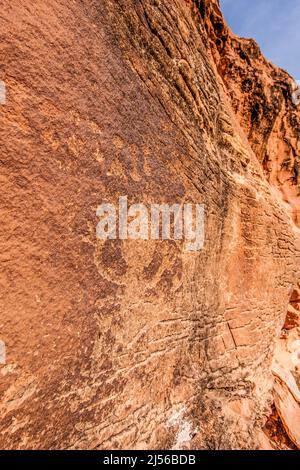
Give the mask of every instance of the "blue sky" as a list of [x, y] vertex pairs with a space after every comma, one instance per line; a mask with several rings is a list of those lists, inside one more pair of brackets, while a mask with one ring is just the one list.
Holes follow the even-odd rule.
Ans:
[[222, 10], [227, 22], [233, 31], [238, 35], [244, 37], [251, 37], [256, 39], [263, 53], [270, 61], [286, 70], [296, 79], [300, 80], [300, 0], [220, 0]]

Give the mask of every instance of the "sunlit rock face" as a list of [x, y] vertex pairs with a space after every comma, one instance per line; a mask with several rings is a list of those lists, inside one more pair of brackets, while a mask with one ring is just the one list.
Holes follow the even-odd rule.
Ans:
[[[274, 183], [282, 156], [273, 157], [285, 142], [279, 122], [288, 123], [289, 117], [282, 118], [283, 109], [290, 109], [296, 126], [288, 130], [295, 153], [294, 133], [300, 120], [287, 91], [267, 115], [260, 115], [249, 125], [256, 98], [250, 90], [243, 94], [240, 86], [248, 78], [254, 88], [260, 82], [271, 104], [269, 81], [282, 77], [282, 90], [289, 87], [288, 76], [267, 64], [253, 44], [255, 62], [243, 68], [245, 77], [230, 72], [228, 54], [236, 65], [244, 59], [236, 51], [249, 45], [229, 33], [216, 2], [192, 1], [123, 0], [30, 2], [13, 0], [1, 7], [2, 76], [7, 92], [5, 105], [1, 105], [2, 219], [0, 339], [6, 344], [6, 363], [1, 365], [0, 444], [2, 448], [69, 449], [135, 449], [146, 448], [253, 449], [263, 445], [261, 432], [272, 403], [273, 379], [271, 369], [275, 339], [283, 327], [290, 298], [299, 277], [298, 238], [295, 213], [291, 202], [297, 182]], [[115, 203], [126, 194], [130, 203], [159, 204], [188, 203], [205, 205], [205, 241], [203, 250], [187, 253], [182, 240], [100, 240], [96, 238], [97, 208], [103, 201]], [[293, 193], [282, 202], [285, 187]], [[289, 174], [296, 159], [295, 155], [285, 171]], [[265, 152], [273, 151], [266, 166]], [[254, 69], [259, 76], [253, 84]]]

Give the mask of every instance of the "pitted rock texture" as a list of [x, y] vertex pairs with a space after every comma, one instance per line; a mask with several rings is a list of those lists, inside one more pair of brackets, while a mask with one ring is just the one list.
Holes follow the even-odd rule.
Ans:
[[[7, 363], [1, 367], [0, 446], [7, 449], [212, 448], [254, 449], [260, 445], [258, 435], [272, 404], [272, 382], [271, 365], [275, 339], [282, 329], [291, 293], [299, 277], [299, 241], [293, 223], [277, 191], [266, 178], [261, 156], [240, 119], [240, 115], [230, 99], [215, 55], [220, 45], [214, 32], [224, 24], [216, 2], [176, 0], [172, 2], [153, 0], [96, 0], [37, 2], [12, 0], [1, 4], [1, 78], [7, 85], [7, 104], [0, 107], [2, 124], [0, 128], [1, 146], [1, 339], [6, 343]], [[167, 203], [184, 202], [205, 204], [205, 247], [200, 253], [186, 253], [182, 242], [118, 240], [102, 242], [96, 239], [96, 207], [104, 201], [116, 203], [121, 195], [128, 195], [129, 203]], [[210, 15], [213, 26], [206, 19], [211, 7], [215, 13]], [[216, 26], [214, 14], [221, 20]]]

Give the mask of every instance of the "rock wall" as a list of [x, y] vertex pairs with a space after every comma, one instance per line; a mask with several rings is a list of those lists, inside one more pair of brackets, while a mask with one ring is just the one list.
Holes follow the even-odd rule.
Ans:
[[292, 100], [293, 96], [298, 97], [295, 80], [285, 71], [268, 62], [262, 54], [258, 45], [253, 39], [239, 38], [232, 33], [224, 21], [217, 1], [206, 1], [202, 14], [210, 40], [210, 45], [213, 57], [233, 108], [252, 148], [262, 166], [267, 179], [273, 187], [277, 188], [288, 212], [296, 225], [300, 226], [299, 215], [299, 178], [300, 146], [299, 142], [300, 130], [300, 110], [297, 101]]
[[[281, 332], [292, 290], [299, 278], [299, 247], [297, 231], [276, 188], [267, 177], [264, 153], [272, 141], [257, 144], [258, 126], [247, 132], [246, 115], [248, 91], [238, 110], [231, 98], [231, 87], [240, 85], [239, 75], [231, 82], [226, 71], [227, 59], [220, 54], [219, 31], [225, 27], [216, 2], [136, 0], [22, 1], [1, 2], [1, 78], [7, 85], [7, 104], [0, 106], [1, 118], [1, 302], [0, 338], [6, 345], [6, 365], [1, 365], [0, 446], [7, 449], [199, 448], [203, 449], [242, 448], [253, 449], [261, 445], [261, 431], [272, 403], [272, 380], [271, 367], [275, 339]], [[115, 202], [126, 194], [130, 203], [205, 203], [205, 247], [197, 253], [187, 253], [181, 241], [114, 240], [103, 242], [96, 238], [96, 207], [104, 201]], [[230, 48], [239, 40], [231, 36]]]

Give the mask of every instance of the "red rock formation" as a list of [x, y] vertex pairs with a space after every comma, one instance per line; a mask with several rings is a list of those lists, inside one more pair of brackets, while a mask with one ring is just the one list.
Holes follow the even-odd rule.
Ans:
[[[281, 421], [286, 434], [292, 444], [291, 448], [295, 446], [300, 449], [300, 327], [300, 305], [299, 288], [300, 282], [292, 294], [281, 336], [277, 339], [272, 370], [275, 378], [274, 383], [274, 398], [276, 409]], [[274, 439], [266, 429], [268, 435], [270, 436], [275, 448], [282, 448], [280, 442], [274, 442]], [[278, 432], [279, 436], [282, 436], [282, 432]]]
[[[236, 37], [224, 22], [217, 2], [206, 2], [202, 15], [209, 35], [212, 53], [219, 75], [222, 79], [236, 115], [257, 158], [260, 162], [269, 183], [275, 188], [285, 204], [285, 208], [295, 224], [299, 227], [300, 200], [299, 195], [299, 157], [300, 113], [299, 106], [293, 101], [294, 81], [287, 73], [266, 61], [254, 39], [244, 39]], [[277, 343], [273, 370], [275, 377], [274, 397], [277, 410], [282, 420], [284, 428], [294, 444], [300, 447], [299, 433], [300, 429], [300, 391], [294, 377], [299, 375], [297, 356], [299, 347], [290, 349], [290, 344], [296, 344], [300, 336], [300, 314], [299, 309], [300, 293], [299, 285], [293, 290], [283, 328], [286, 333]]]
[[210, 44], [215, 63], [224, 83], [233, 108], [252, 148], [263, 168], [265, 175], [272, 186], [278, 189], [289, 213], [298, 227], [300, 223], [299, 214], [300, 199], [299, 190], [299, 162], [300, 108], [292, 99], [295, 88], [295, 82], [287, 72], [268, 62], [262, 54], [257, 43], [252, 39], [239, 38], [233, 34], [223, 20], [218, 1], [207, 1], [203, 16], [210, 39]]
[[[288, 76], [265, 62], [254, 43], [235, 38], [224, 23], [217, 2], [189, 1], [126, 0], [33, 2], [12, 0], [1, 5], [1, 78], [7, 85], [7, 103], [0, 107], [2, 123], [0, 130], [2, 173], [1, 210], [1, 338], [6, 344], [7, 363], [1, 366], [0, 444], [2, 448], [202, 448], [257, 448], [261, 442], [260, 431], [272, 405], [272, 381], [271, 366], [275, 339], [282, 329], [291, 293], [299, 278], [298, 235], [275, 188], [281, 189], [297, 223], [293, 202], [297, 183], [294, 129], [287, 124], [299, 114], [290, 104]], [[185, 253], [182, 242], [118, 240], [103, 242], [96, 239], [96, 207], [103, 201], [117, 202], [120, 195], [128, 195], [129, 202], [205, 203], [205, 248], [199, 253]], [[284, 148], [285, 156], [275, 154], [278, 148]], [[234, 101], [234, 93], [241, 98], [239, 106]], [[241, 68], [232, 72], [231, 61]], [[279, 168], [288, 156], [284, 172]]]

